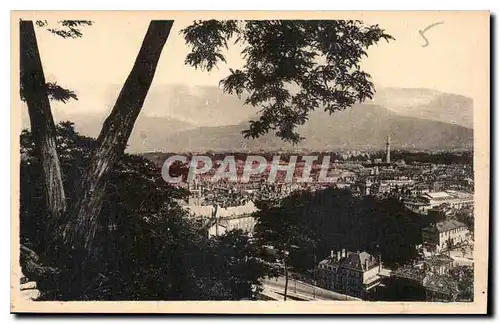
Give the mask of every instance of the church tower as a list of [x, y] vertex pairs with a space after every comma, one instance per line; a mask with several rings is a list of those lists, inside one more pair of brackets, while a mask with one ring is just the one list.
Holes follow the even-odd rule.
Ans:
[[387, 137], [386, 146], [386, 163], [389, 164], [391, 163], [390, 148], [390, 136], [388, 133]]

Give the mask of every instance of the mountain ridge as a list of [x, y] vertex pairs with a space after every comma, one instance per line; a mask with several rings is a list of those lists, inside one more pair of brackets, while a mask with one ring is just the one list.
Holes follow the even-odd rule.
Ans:
[[241, 131], [249, 125], [245, 123], [216, 127], [203, 127], [174, 133], [165, 141], [165, 147], [161, 150], [168, 151], [250, 150], [265, 149], [270, 150], [283, 149], [287, 150], [300, 149], [323, 150], [347, 148], [379, 149], [384, 147], [386, 135], [391, 134], [393, 148], [438, 149], [470, 149], [473, 144], [473, 133], [471, 129], [447, 123], [406, 116], [401, 116], [383, 107], [371, 104], [358, 104], [347, 110], [333, 113], [330, 117], [327, 113], [317, 111], [313, 112], [308, 122], [299, 128], [300, 134], [306, 138], [296, 146], [280, 140], [272, 134], [267, 134], [257, 139], [244, 139]]
[[462, 95], [423, 88], [407, 88], [381, 87], [376, 91], [374, 98], [369, 102], [383, 106], [401, 115], [438, 121], [454, 124], [473, 129], [473, 99]]
[[[343, 148], [382, 148], [387, 134], [393, 132], [393, 147], [432, 149], [472, 148], [472, 99], [463, 96], [427, 89], [403, 88], [379, 88], [374, 99], [362, 104], [358, 104], [347, 110], [336, 112], [331, 116], [324, 112], [316, 110], [312, 112], [310, 120], [298, 129], [306, 139], [297, 146], [281, 141], [273, 133], [265, 135], [258, 139], [244, 139], [241, 131], [248, 127], [248, 120], [255, 119], [257, 110], [253, 107], [243, 105], [242, 100], [222, 92], [218, 87], [208, 86], [190, 86], [174, 85], [153, 89], [146, 100], [144, 108], [137, 121], [128, 143], [127, 152], [165, 151], [234, 150], [283, 149], [290, 150], [308, 148], [323, 150]], [[76, 130], [87, 136], [97, 137], [108, 113], [103, 112], [79, 113], [64, 109], [54, 109], [55, 122], [69, 120], [74, 122]], [[23, 109], [23, 127], [29, 127], [29, 119], [27, 109]], [[162, 96], [167, 96], [168, 100], [163, 103]]]

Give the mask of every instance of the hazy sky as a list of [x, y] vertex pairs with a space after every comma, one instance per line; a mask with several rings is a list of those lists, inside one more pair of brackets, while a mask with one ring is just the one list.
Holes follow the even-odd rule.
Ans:
[[[378, 24], [397, 39], [389, 43], [383, 41], [369, 50], [369, 56], [363, 63], [364, 70], [371, 74], [377, 87], [415, 87], [432, 88], [442, 91], [465, 95], [473, 98], [475, 105], [484, 98], [486, 81], [489, 57], [483, 49], [488, 45], [488, 21], [483, 14], [474, 13], [462, 14], [438, 12], [432, 13], [409, 13], [395, 12], [383, 15], [375, 12], [358, 17], [367, 24]], [[121, 86], [130, 71], [151, 17], [124, 15], [111, 19], [102, 16], [92, 18], [94, 25], [83, 29], [83, 38], [74, 40], [57, 37], [42, 29], [37, 29], [37, 36], [46, 78], [76, 91], [80, 100], [72, 105], [80, 112], [91, 110], [109, 110], [117, 94], [116, 90], [110, 93], [110, 89], [117, 85]], [[190, 85], [217, 85], [219, 80], [227, 75], [229, 67], [238, 68], [242, 63], [238, 48], [233, 47], [227, 54], [228, 64], [221, 65], [219, 70], [211, 73], [196, 70], [182, 63], [189, 50], [178, 32], [194, 19], [181, 18], [175, 21], [174, 26], [161, 57], [152, 87], [159, 91], [164, 84], [179, 83]], [[425, 42], [418, 31], [436, 22], [444, 23], [428, 30], [425, 34], [430, 43], [427, 47], [421, 47]]]

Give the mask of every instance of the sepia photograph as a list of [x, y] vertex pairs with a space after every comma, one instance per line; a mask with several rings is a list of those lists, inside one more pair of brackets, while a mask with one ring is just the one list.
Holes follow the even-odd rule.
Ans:
[[488, 302], [490, 163], [490, 13], [486, 11], [369, 11], [331, 12], [155, 11], [11, 11], [11, 313], [252, 313], [329, 314], [358, 313], [485, 314]]

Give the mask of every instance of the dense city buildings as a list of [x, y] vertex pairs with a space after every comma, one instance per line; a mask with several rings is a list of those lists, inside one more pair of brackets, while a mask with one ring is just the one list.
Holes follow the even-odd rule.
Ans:
[[388, 286], [391, 296], [399, 299], [418, 301], [439, 301], [444, 302], [457, 301], [460, 292], [458, 282], [460, 278], [456, 278], [452, 274], [457, 265], [454, 259], [444, 254], [438, 254], [424, 260], [416, 261], [412, 264], [403, 266], [392, 272]]
[[[296, 158], [282, 151], [276, 161], [276, 152], [256, 152], [252, 154], [263, 154], [268, 164], [261, 173], [254, 174], [246, 181], [211, 180], [215, 172], [211, 170], [203, 174], [197, 175], [194, 181], [178, 183], [188, 192], [187, 198], [179, 202], [189, 215], [200, 224], [209, 237], [220, 236], [232, 230], [240, 230], [250, 235], [254, 232], [257, 221], [253, 215], [258, 211], [256, 201], [279, 201], [297, 192], [319, 192], [329, 188], [344, 190], [361, 199], [368, 197], [380, 201], [395, 199], [424, 226], [418, 230], [417, 241], [407, 248], [418, 252], [403, 263], [382, 264], [383, 257], [397, 260], [397, 256], [383, 256], [364, 250], [354, 252], [343, 249], [318, 262], [314, 261], [313, 269], [301, 279], [338, 294], [369, 300], [418, 300], [449, 301], [473, 298], [456, 288], [465, 286], [457, 284], [464, 278], [451, 275], [463, 267], [469, 271], [473, 268], [474, 210], [474, 187], [472, 161], [466, 153], [430, 152], [406, 152], [392, 149], [390, 135], [387, 135], [385, 151], [350, 150], [335, 152], [304, 152]], [[232, 153], [235, 157], [237, 178], [242, 177], [246, 158], [251, 153]], [[226, 154], [211, 153], [214, 168], [219, 167]], [[272, 175], [273, 182], [268, 180], [272, 165], [278, 161], [281, 170]], [[298, 181], [308, 167], [313, 181], [309, 182]], [[291, 178], [287, 171], [287, 164], [292, 160], [296, 161]], [[317, 155], [317, 162], [310, 164], [306, 163], [306, 156]], [[326, 155], [328, 163], [325, 169], [321, 162]], [[317, 181], [322, 177], [328, 178], [329, 182]], [[357, 236], [356, 230], [348, 235]]]

